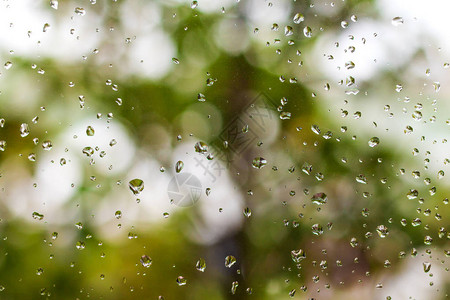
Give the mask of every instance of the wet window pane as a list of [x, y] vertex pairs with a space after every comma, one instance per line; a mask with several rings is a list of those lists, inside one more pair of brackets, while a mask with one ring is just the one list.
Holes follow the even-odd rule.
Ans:
[[447, 299], [449, 291], [449, 181], [450, 72], [449, 5], [445, 0], [417, 1], [357, 0], [353, 1], [223, 0], [211, 1], [77, 0], [7, 0], [0, 2], [0, 192], [0, 299]]

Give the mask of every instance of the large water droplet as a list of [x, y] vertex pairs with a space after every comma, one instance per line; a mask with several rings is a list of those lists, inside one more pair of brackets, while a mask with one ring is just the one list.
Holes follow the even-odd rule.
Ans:
[[184, 162], [182, 161], [178, 161], [175, 166], [176, 173], [180, 173], [184, 166]]
[[312, 37], [312, 29], [310, 27], [306, 26], [305, 28], [304, 26], [303, 32], [305, 37], [310, 38]]
[[86, 132], [87, 136], [94, 136], [95, 132], [94, 128], [91, 126], [87, 126]]
[[32, 214], [32, 218], [36, 220], [42, 220], [44, 217], [44, 215], [37, 212], [33, 212]]
[[294, 17], [293, 18], [293, 22], [296, 24], [300, 24], [303, 20], [304, 22], [304, 15], [300, 13], [296, 13]]
[[75, 10], [74, 10], [77, 15], [84, 16], [86, 13], [85, 9], [80, 7], [76, 7]]
[[182, 276], [178, 276], [176, 281], [179, 286], [183, 286], [187, 284], [187, 280]]
[[397, 26], [401, 25], [405, 22], [404, 21], [402, 17], [394, 17], [392, 20], [392, 25]]
[[58, 1], [56, 0], [51, 0], [50, 3], [50, 7], [56, 10], [58, 9]]
[[311, 199], [312, 202], [318, 205], [326, 204], [327, 202], [327, 195], [325, 193], [321, 192], [314, 194], [312, 198]]
[[196, 269], [201, 272], [204, 272], [206, 268], [206, 261], [202, 258], [201, 258], [197, 261], [196, 265]]
[[231, 268], [236, 262], [236, 258], [234, 256], [230, 255], [228, 255], [227, 257], [226, 255], [225, 261], [225, 265], [227, 268]]
[[373, 137], [368, 141], [368, 145], [371, 147], [374, 147], [378, 145], [380, 141], [378, 137]]
[[129, 182], [129, 187], [131, 191], [132, 191], [134, 195], [138, 195], [139, 193], [143, 191], [144, 187], [144, 182], [140, 179], [134, 179], [130, 181]]
[[264, 167], [267, 163], [267, 162], [264, 158], [260, 157], [256, 157], [252, 162], [252, 166], [255, 168], [260, 169]]
[[47, 151], [51, 150], [52, 148], [52, 142], [49, 140], [47, 140], [42, 143], [42, 148]]
[[297, 249], [299, 250], [292, 250], [291, 253], [291, 257], [294, 262], [297, 263], [301, 262], [302, 260], [306, 258], [306, 253], [301, 249]]
[[20, 126], [20, 133], [21, 137], [25, 137], [29, 135], [30, 131], [29, 129], [29, 125], [26, 123], [22, 123]]
[[150, 267], [152, 263], [152, 259], [147, 255], [142, 255], [140, 259], [140, 263], [141, 263], [143, 267], [148, 268]]
[[208, 145], [205, 143], [201, 141], [200, 141], [196, 143], [194, 147], [196, 152], [199, 153], [206, 153], [208, 150]]
[[378, 234], [381, 238], [385, 238], [389, 233], [389, 232], [388, 228], [384, 225], [381, 225], [377, 226], [376, 230]]
[[290, 26], [285, 26], [285, 36], [289, 36], [293, 35], [294, 31], [293, 33], [293, 28]]

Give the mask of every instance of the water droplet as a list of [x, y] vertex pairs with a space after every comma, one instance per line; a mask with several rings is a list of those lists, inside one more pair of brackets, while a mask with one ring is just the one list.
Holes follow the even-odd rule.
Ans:
[[30, 131], [29, 129], [29, 125], [26, 123], [22, 123], [20, 126], [20, 133], [21, 137], [25, 137], [29, 135]]
[[129, 187], [131, 191], [132, 191], [134, 195], [138, 195], [139, 193], [143, 191], [144, 187], [144, 182], [140, 179], [134, 179], [130, 181], [129, 182]]
[[373, 137], [368, 141], [368, 145], [371, 147], [374, 147], [378, 145], [380, 141], [378, 137]]
[[173, 63], [178, 65], [179, 63], [180, 65], [180, 62], [177, 58], [173, 57], [172, 60]]
[[355, 63], [352, 61], [347, 61], [345, 64], [345, 68], [348, 70], [353, 69], [355, 67]]
[[32, 214], [32, 218], [36, 220], [42, 220], [44, 217], [44, 215], [37, 212], [33, 212]]
[[140, 263], [141, 263], [143, 267], [148, 268], [150, 267], [152, 263], [152, 259], [147, 255], [142, 255], [140, 259]]
[[76, 242], [76, 248], [80, 250], [86, 249], [85, 248], [85, 243], [81, 241], [77, 241], [79, 242]]
[[196, 9], [194, 8], [198, 7], [198, 1], [194, 0], [195, 1], [192, 1], [191, 5], [191, 9]]
[[4, 64], [4, 68], [8, 70], [12, 67], [13, 63], [12, 65], [12, 62], [8, 61]]
[[90, 126], [87, 126], [86, 132], [87, 136], [94, 136], [95, 132], [94, 128]]
[[57, 0], [51, 0], [50, 3], [50, 7], [56, 10], [58, 9], [58, 4], [59, 4]]
[[303, 20], [304, 22], [304, 15], [300, 13], [296, 13], [294, 17], [293, 18], [293, 22], [296, 24], [300, 24]]
[[7, 145], [6, 141], [2, 140], [0, 140], [0, 151], [5, 151], [6, 149], [6, 145]]
[[206, 100], [206, 96], [204, 94], [200, 93], [197, 95], [197, 97], [198, 101], [203, 102], [207, 101]]
[[363, 174], [359, 174], [355, 179], [358, 183], [367, 184], [367, 179]]
[[196, 269], [201, 272], [204, 272], [206, 268], [206, 261], [202, 258], [201, 258], [197, 261], [196, 265]]
[[82, 150], [82, 153], [89, 157], [93, 155], [94, 153], [94, 149], [92, 147], [86, 146], [88, 147], [84, 147]]
[[115, 212], [115, 217], [116, 219], [120, 219], [122, 216], [122, 212], [119, 210]]
[[319, 224], [313, 224], [311, 228], [312, 229], [312, 233], [316, 235], [322, 235], [323, 233], [323, 227]]
[[297, 249], [299, 250], [292, 250], [291, 253], [291, 257], [294, 262], [297, 263], [301, 262], [302, 260], [306, 258], [306, 253], [301, 249]]
[[431, 263], [427, 262], [423, 262], [423, 268], [425, 273], [428, 273], [430, 271], [431, 267]]
[[385, 238], [389, 233], [389, 232], [388, 228], [384, 225], [381, 225], [377, 226], [376, 230], [378, 234], [381, 238]]
[[232, 281], [231, 294], [234, 295], [235, 295], [237, 288], [239, 285], [238, 281], [234, 281], [233, 283]]
[[209, 86], [215, 85], [213, 84], [218, 80], [214, 78], [208, 78], [206, 81], [206, 85]]
[[291, 113], [289, 112], [284, 112], [284, 111], [280, 113], [280, 119], [282, 120], [286, 120], [291, 119]]
[[310, 38], [312, 37], [312, 29], [310, 27], [306, 26], [305, 28], [304, 26], [303, 32], [305, 37]]
[[401, 25], [405, 22], [404, 21], [402, 17], [394, 17], [392, 20], [392, 25], [397, 26]]
[[51, 150], [52, 148], [52, 142], [49, 140], [45, 140], [42, 144], [42, 148], [47, 151]]
[[318, 205], [326, 204], [327, 202], [327, 195], [325, 193], [321, 192], [314, 194], [311, 199], [312, 202]]
[[416, 199], [418, 196], [418, 191], [414, 189], [411, 189], [407, 194], [407, 198], [410, 200]]
[[231, 255], [227, 255], [229, 256], [226, 256], [225, 261], [225, 266], [228, 268], [230, 268], [237, 262], [235, 257]]
[[47, 32], [48, 30], [49, 28], [50, 30], [50, 24], [46, 23], [45, 23], [43, 27], [43, 32]]
[[318, 125], [313, 125], [312, 124], [311, 129], [315, 134], [320, 135], [321, 131]]
[[205, 143], [201, 141], [200, 141], [196, 143], [194, 147], [196, 152], [199, 153], [206, 153], [208, 150], [208, 145]]
[[184, 166], [184, 162], [182, 161], [178, 161], [175, 166], [176, 173], [180, 173]]
[[285, 36], [289, 36], [293, 35], [294, 31], [293, 33], [293, 28], [290, 26], [285, 26]]
[[255, 168], [260, 169], [264, 167], [267, 163], [267, 162], [264, 158], [260, 157], [256, 157], [252, 162], [252, 166]]
[[75, 10], [74, 10], [77, 15], [84, 16], [86, 13], [85, 9], [80, 7], [76, 7]]
[[36, 160], [36, 154], [35, 153], [31, 153], [28, 155], [28, 159], [33, 162], [37, 161]]
[[187, 284], [187, 280], [182, 276], [178, 276], [176, 282], [179, 286], [183, 286]]
[[252, 213], [250, 208], [246, 207], [243, 211], [244, 216], [248, 218], [250, 217]]

